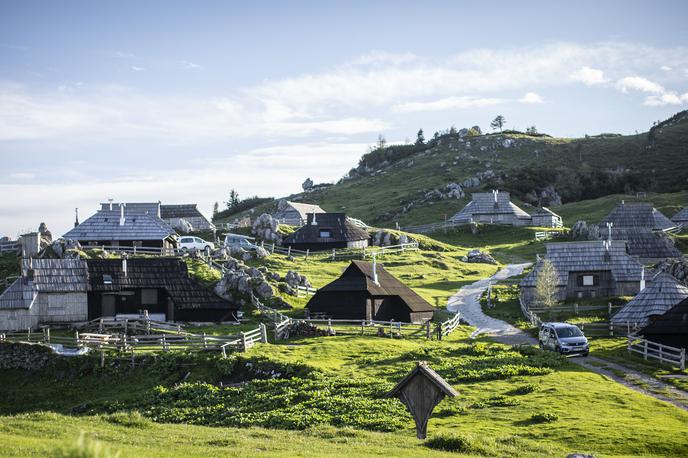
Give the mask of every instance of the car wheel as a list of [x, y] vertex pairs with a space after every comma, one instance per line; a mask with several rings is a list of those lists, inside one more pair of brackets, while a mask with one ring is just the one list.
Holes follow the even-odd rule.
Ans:
[[562, 350], [560, 346], [558, 345], [556, 346], [555, 347], [555, 351], [560, 354], [562, 354]]
[[188, 250], [188, 248], [186, 247], [184, 247], [180, 250], [183, 252], [187, 252]]
[[582, 356], [585, 357], [589, 356], [589, 352], [586, 352], [582, 353]]
[[544, 346], [542, 342], [538, 342], [538, 345], [541, 350], [544, 350]]
[[204, 249], [206, 252], [210, 252], [211, 250], [210, 246], [208, 245], [206, 245]]

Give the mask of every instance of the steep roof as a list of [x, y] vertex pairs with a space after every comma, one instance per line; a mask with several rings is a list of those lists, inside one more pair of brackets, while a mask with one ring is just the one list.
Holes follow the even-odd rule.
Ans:
[[[588, 241], [549, 243], [545, 244], [546, 250], [545, 258], [551, 261], [555, 268], [559, 277], [558, 286], [567, 286], [569, 272], [586, 271], [610, 271], [616, 281], [628, 282], [640, 281], [643, 267], [636, 259], [628, 254], [626, 248], [626, 242], [617, 240], [612, 242], [600, 241]], [[539, 265], [521, 281], [521, 286], [535, 286], [539, 269]]]
[[326, 213], [321, 207], [315, 204], [300, 203], [291, 201], [281, 200], [278, 204], [278, 211], [286, 211], [290, 209], [297, 211], [302, 219], [306, 221], [308, 213]]
[[613, 316], [611, 321], [614, 323], [636, 323], [642, 326], [647, 324], [649, 317], [655, 315], [662, 315], [674, 306], [688, 297], [688, 287], [681, 285], [674, 277], [667, 273], [662, 272], [656, 276], [650, 285], [641, 291], [629, 302]]
[[648, 335], [669, 334], [688, 335], [688, 298], [675, 305], [644, 328], [636, 333], [640, 335]]
[[651, 203], [634, 202], [632, 203], [622, 203], [618, 205], [601, 221], [600, 226], [606, 229], [606, 223], [611, 222], [614, 228], [637, 229], [644, 229], [661, 231], [670, 229], [676, 226], [673, 222], [655, 208]]
[[[173, 299], [175, 306], [181, 309], [210, 309], [225, 308], [229, 310], [236, 310], [240, 307], [222, 298], [193, 279], [189, 277], [187, 265], [184, 261], [173, 258], [133, 258], [127, 260], [127, 271], [126, 276], [123, 269], [123, 260], [119, 259], [95, 260], [88, 260], [88, 266], [90, 290], [98, 292], [118, 291], [131, 288], [165, 288]], [[104, 280], [105, 275], [109, 276], [107, 284]]]
[[168, 205], [160, 205], [161, 219], [181, 218], [185, 218], [200, 217], [205, 219], [204, 215], [197, 209], [197, 204], [172, 204]]
[[[284, 244], [313, 243], [324, 243], [365, 240], [369, 238], [368, 232], [349, 221], [344, 213], [308, 213], [306, 224], [284, 239]], [[331, 238], [320, 238], [320, 230], [329, 229]]]
[[464, 221], [469, 222], [474, 215], [512, 215], [517, 218], [529, 219], [530, 215], [510, 201], [510, 194], [507, 192], [499, 191], [496, 195], [496, 199], [494, 193], [473, 193], [471, 201], [459, 212], [450, 219], [457, 222]]
[[38, 293], [53, 293], [86, 292], [88, 287], [87, 280], [87, 270], [85, 261], [78, 259], [24, 259], [22, 263], [22, 276], [0, 295], [0, 309], [30, 308]]
[[159, 204], [135, 203], [124, 205], [124, 224], [120, 226], [120, 204], [112, 204], [112, 211], [109, 204], [103, 204], [100, 210], [77, 226], [63, 235], [67, 239], [87, 241], [100, 241], [123, 240], [131, 241], [140, 240], [164, 240], [177, 234], [168, 224], [158, 217]]
[[426, 301], [411, 289], [395, 277], [385, 270], [382, 264], [377, 263], [376, 268], [379, 285], [374, 282], [373, 267], [373, 263], [364, 261], [360, 261], [354, 260], [351, 263], [340, 277], [317, 291], [325, 292], [365, 291], [374, 296], [397, 296], [406, 303], [410, 310], [416, 312], [433, 311], [433, 306]]
[[427, 365], [427, 362], [422, 361], [417, 363], [416, 367], [387, 394], [387, 397], [391, 397], [395, 396], [413, 379], [417, 376], [422, 376], [426, 379], [431, 382], [442, 392], [446, 395], [452, 397], [458, 396], [458, 394], [453, 387], [446, 382], [443, 378]]
[[533, 212], [533, 216], [537, 215], [540, 216], [551, 216], [560, 217], [560, 216], [548, 208], [546, 207], [539, 207]]
[[628, 249], [628, 253], [633, 256], [646, 259], [661, 258], [670, 258], [681, 257], [682, 253], [675, 246], [671, 239], [661, 232], [657, 232], [645, 229], [631, 228], [622, 228], [612, 227], [612, 238], [616, 240], [623, 240], [627, 242]]
[[684, 224], [684, 225], [688, 223], [688, 207], [685, 207], [675, 214], [671, 219], [671, 221], [677, 224]]

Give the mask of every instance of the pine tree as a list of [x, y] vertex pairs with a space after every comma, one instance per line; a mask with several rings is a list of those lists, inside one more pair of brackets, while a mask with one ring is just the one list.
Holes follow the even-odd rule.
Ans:
[[213, 206], [213, 216], [219, 213], [219, 203], [216, 201]]
[[421, 145], [425, 144], [425, 139], [423, 131], [423, 129], [420, 129], [417, 134], [416, 146], [417, 145]]

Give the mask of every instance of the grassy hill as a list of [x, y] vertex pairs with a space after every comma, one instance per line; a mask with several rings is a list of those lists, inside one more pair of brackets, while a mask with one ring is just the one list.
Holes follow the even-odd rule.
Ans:
[[[528, 205], [551, 204], [550, 191], [555, 191], [565, 204], [614, 195], [635, 195], [636, 191], [667, 193], [684, 190], [688, 184], [688, 112], [682, 112], [645, 133], [627, 136], [607, 135], [573, 139], [533, 136], [517, 133], [490, 134], [461, 138], [457, 132], [440, 135], [423, 145], [394, 145], [375, 150], [363, 156], [358, 166], [350, 171], [347, 178], [332, 186], [318, 188], [311, 192], [292, 195], [290, 199], [319, 204], [328, 211], [342, 211], [376, 226], [411, 225], [440, 221], [456, 212], [468, 202], [471, 192], [497, 188], [512, 192], [516, 202], [528, 209]], [[465, 188], [465, 197], [458, 199], [427, 195], [434, 190], [445, 191], [448, 184], [459, 183], [477, 176], [483, 176], [479, 186]], [[687, 205], [685, 194], [678, 194], [675, 200], [661, 201], [661, 206]], [[253, 208], [254, 214], [272, 209], [276, 202], [267, 202]], [[238, 215], [233, 215], [224, 219], [231, 220]]]

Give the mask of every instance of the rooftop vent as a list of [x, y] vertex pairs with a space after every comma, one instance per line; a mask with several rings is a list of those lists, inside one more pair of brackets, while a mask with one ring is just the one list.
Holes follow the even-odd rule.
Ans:
[[113, 280], [112, 276], [108, 274], [104, 274], [102, 280], [103, 278], [103, 284], [107, 285], [111, 285], [113, 284]]

